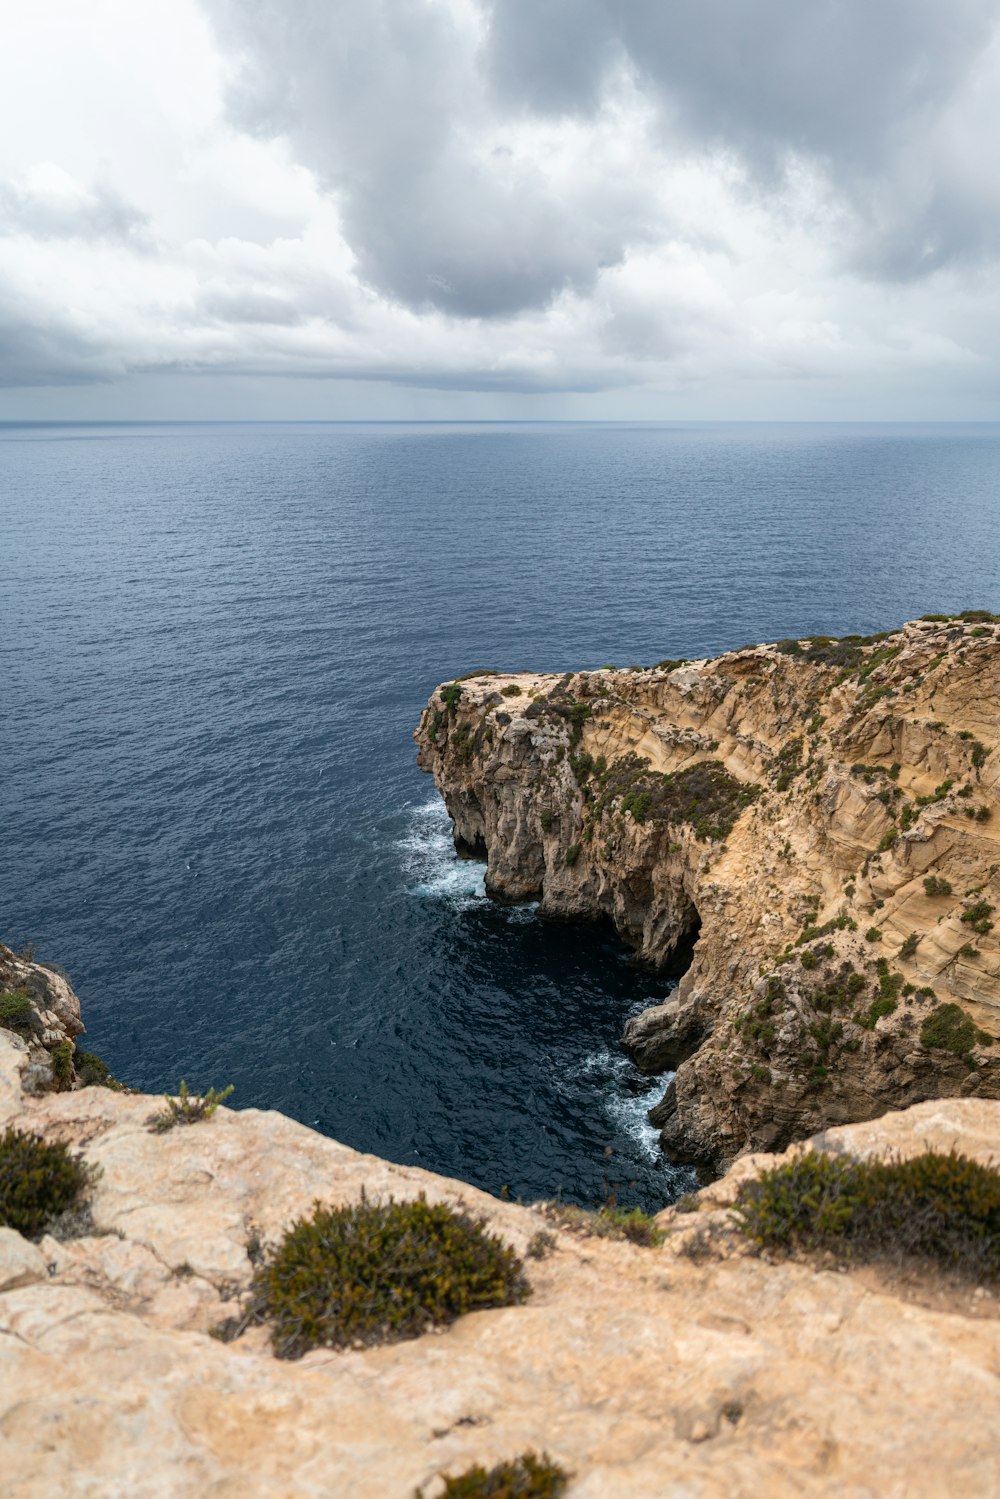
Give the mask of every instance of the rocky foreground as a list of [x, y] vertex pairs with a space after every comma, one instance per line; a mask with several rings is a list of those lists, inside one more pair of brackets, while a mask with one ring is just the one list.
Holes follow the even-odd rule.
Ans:
[[[0, 1492], [14, 1499], [75, 1495], [106, 1499], [411, 1499], [418, 1485], [437, 1494], [441, 1475], [543, 1449], [573, 1474], [567, 1499], [846, 1499], [971, 1499], [1000, 1491], [1000, 1321], [994, 1289], [761, 1259], [733, 1227], [728, 1209], [740, 1181], [774, 1158], [746, 1156], [728, 1177], [657, 1219], [667, 1237], [655, 1248], [585, 1236], [533, 1209], [492, 1199], [466, 1185], [364, 1156], [274, 1113], [221, 1108], [212, 1117], [159, 1134], [148, 1127], [164, 1101], [43, 1072], [41, 1027], [60, 1048], [49, 970], [18, 960], [14, 971], [34, 1015], [0, 1031], [0, 1131], [10, 1123], [80, 1150], [93, 1176], [88, 1210], [35, 1243], [0, 1227]], [[356, 1200], [362, 1193], [467, 1205], [524, 1256], [532, 1291], [525, 1304], [466, 1316], [435, 1336], [361, 1351], [316, 1351], [293, 1363], [275, 1358], [261, 1326], [226, 1344], [210, 1334], [238, 1312], [257, 1257], [318, 1199], [331, 1205]], [[820, 1145], [864, 1155], [958, 1149], [985, 1162], [997, 1149], [1000, 1103], [952, 1098], [830, 1133]], [[78, 1034], [72, 991], [60, 979], [57, 991]]]
[[569, 919], [609, 919], [642, 960], [683, 973], [676, 994], [628, 1024], [623, 1044], [643, 1071], [677, 1070], [653, 1117], [668, 1154], [718, 1170], [746, 1150], [779, 1150], [822, 1129], [938, 1097], [1000, 1098], [1000, 751], [1000, 617], [973, 612], [916, 621], [878, 637], [815, 638], [752, 646], [706, 660], [550, 675], [477, 672], [437, 689], [416, 730], [420, 765], [432, 773], [453, 820], [457, 848], [487, 861], [487, 890], [500, 901], [540, 900], [542, 915]]

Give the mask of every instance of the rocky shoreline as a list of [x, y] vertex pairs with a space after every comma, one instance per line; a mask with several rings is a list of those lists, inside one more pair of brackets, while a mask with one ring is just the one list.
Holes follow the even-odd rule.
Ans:
[[1000, 618], [974, 610], [961, 616], [924, 618], [878, 637], [812, 638], [748, 647], [708, 660], [549, 675], [477, 672], [436, 689], [416, 731], [419, 765], [431, 773], [449, 811], [459, 852], [487, 859], [486, 888], [497, 901], [539, 900], [542, 916], [610, 920], [641, 961], [683, 972], [676, 994], [629, 1023], [622, 1042], [639, 1067], [650, 1073], [677, 1069], [666, 1095], [651, 1113], [668, 1155], [717, 1171], [748, 1150], [778, 1150], [829, 1126], [864, 1120], [935, 1097], [1000, 1097], [1000, 950], [995, 923], [1000, 895]]

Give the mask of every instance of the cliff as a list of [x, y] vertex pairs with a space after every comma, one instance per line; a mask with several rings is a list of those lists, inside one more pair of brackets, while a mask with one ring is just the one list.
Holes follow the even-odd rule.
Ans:
[[[732, 1228], [728, 1209], [738, 1184], [772, 1158], [745, 1157], [733, 1175], [659, 1217], [666, 1241], [655, 1249], [579, 1234], [534, 1209], [493, 1199], [461, 1183], [361, 1155], [275, 1113], [221, 1108], [210, 1119], [158, 1134], [148, 1126], [164, 1101], [96, 1085], [40, 1091], [34, 1038], [0, 1026], [0, 1123], [66, 1143], [82, 1156], [91, 1180], [86, 1210], [34, 1242], [0, 1226], [0, 1488], [12, 1499], [102, 1495], [102, 1499], [227, 1499], [412, 1499], [418, 1484], [429, 1497], [441, 1493], [441, 1475], [543, 1449], [573, 1475], [566, 1499], [744, 1499], [855, 1494], [918, 1499], [985, 1495], [1000, 1488], [1000, 1320], [993, 1290], [760, 1258]], [[532, 1294], [524, 1304], [473, 1313], [431, 1336], [380, 1347], [318, 1350], [293, 1363], [274, 1357], [262, 1326], [227, 1344], [209, 1334], [238, 1310], [260, 1256], [311, 1204], [356, 1202], [362, 1193], [464, 1205], [524, 1256]], [[984, 1162], [996, 1148], [1000, 1104], [966, 1099], [929, 1104], [831, 1134], [822, 1147], [875, 1156], [957, 1148]], [[19, 979], [46, 989], [48, 972], [20, 959]]]
[[937, 1097], [1000, 1097], [1000, 952], [994, 920], [1000, 901], [1000, 619], [972, 612], [915, 621], [885, 636], [788, 640], [731, 651], [715, 659], [549, 675], [480, 673], [445, 684], [434, 693], [416, 732], [419, 765], [431, 773], [451, 815], [458, 851], [487, 859], [486, 890], [500, 901], [538, 900], [544, 917], [611, 920], [642, 961], [683, 974], [674, 994], [630, 1023], [622, 1040], [639, 1068], [677, 1071], [653, 1114], [668, 1154], [718, 1169], [746, 1150], [778, 1150], [819, 1130]]

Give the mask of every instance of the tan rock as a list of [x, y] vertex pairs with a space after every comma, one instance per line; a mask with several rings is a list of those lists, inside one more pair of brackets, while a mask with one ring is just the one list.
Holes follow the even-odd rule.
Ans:
[[45, 1259], [37, 1247], [12, 1228], [0, 1227], [0, 1292], [12, 1290], [45, 1278], [48, 1272]]
[[[486, 890], [503, 901], [539, 899], [543, 915], [610, 919], [641, 957], [655, 964], [688, 963], [676, 995], [629, 1022], [623, 1041], [639, 1066], [649, 1072], [678, 1071], [654, 1117], [669, 1153], [716, 1167], [748, 1149], [780, 1149], [798, 1137], [936, 1097], [1000, 1095], [1000, 918], [982, 933], [961, 919], [976, 900], [1000, 911], [1000, 630], [995, 623], [915, 621], [882, 640], [765, 645], [663, 669], [474, 677], [459, 683], [456, 703], [435, 692], [416, 732], [419, 765], [431, 772], [451, 814], [458, 849], [487, 857]], [[709, 800], [670, 802], [659, 776], [683, 777], [708, 761], [731, 788], [761, 788], [723, 837]], [[921, 1024], [937, 1003], [961, 1003], [980, 1032], [966, 1056], [920, 1044]], [[848, 963], [864, 978], [863, 988], [830, 1004], [825, 993]], [[880, 1006], [878, 959], [912, 991]], [[805, 929], [841, 924], [801, 944]], [[923, 889], [928, 875], [944, 882], [938, 895]], [[510, 681], [522, 687], [520, 697], [502, 695]]]
[[[561, 1232], [549, 1258], [526, 1261], [534, 1293], [526, 1305], [467, 1316], [438, 1336], [357, 1352], [317, 1351], [294, 1363], [273, 1358], [263, 1328], [225, 1345], [205, 1330], [232, 1311], [251, 1274], [246, 1243], [255, 1229], [271, 1240], [313, 1204], [389, 1194], [465, 1203], [523, 1251], [544, 1218], [453, 1181], [358, 1154], [276, 1114], [221, 1109], [213, 1118], [160, 1135], [145, 1129], [158, 1100], [91, 1089], [22, 1100], [17, 1122], [80, 1149], [94, 1170], [93, 1229], [80, 1239], [31, 1244], [0, 1232], [0, 1264], [25, 1266], [0, 1296], [0, 1469], [4, 1499], [119, 1499], [238, 1499], [411, 1499], [417, 1484], [531, 1449], [547, 1451], [574, 1473], [568, 1499], [801, 1499], [973, 1499], [1000, 1490], [1000, 1322], [995, 1295], [958, 1295], [945, 1307], [927, 1306], [892, 1282], [755, 1258], [743, 1241], [694, 1259], [685, 1249], [692, 1227], [724, 1224], [737, 1181], [774, 1157], [747, 1158], [699, 1198], [696, 1212], [663, 1214], [670, 1235], [659, 1250]], [[1000, 1129], [1000, 1104], [970, 1099], [939, 1101], [829, 1133], [844, 1149], [904, 1152], [955, 1145], [982, 1159], [993, 1153]], [[0, 1087], [15, 1088], [22, 1054], [0, 1040]]]

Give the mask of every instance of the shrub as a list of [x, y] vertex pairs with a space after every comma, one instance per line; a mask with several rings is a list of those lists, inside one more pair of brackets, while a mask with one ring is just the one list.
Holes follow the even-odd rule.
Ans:
[[547, 832], [551, 831], [555, 822], [555, 813], [550, 809], [544, 809], [540, 815], [540, 824], [543, 831]]
[[993, 905], [983, 900], [975, 902], [962, 913], [961, 921], [972, 926], [977, 933], [984, 935], [992, 929], [994, 923], [989, 918], [995, 909]]
[[758, 1247], [831, 1251], [860, 1260], [915, 1257], [976, 1279], [1000, 1277], [1000, 1172], [959, 1155], [929, 1152], [907, 1160], [865, 1161], [811, 1151], [740, 1186], [734, 1211], [738, 1225]]
[[902, 959], [909, 959], [914, 955], [921, 939], [919, 933], [913, 932], [906, 937], [900, 948], [898, 956]]
[[949, 880], [932, 875], [924, 878], [923, 883], [925, 892], [929, 897], [940, 896], [950, 896], [953, 892], [953, 888]]
[[938, 1005], [924, 1020], [920, 1032], [920, 1044], [927, 1049], [936, 1048], [946, 1050], [960, 1057], [968, 1057], [977, 1039], [977, 1030], [970, 1016], [956, 1003], [950, 1002]]
[[54, 1091], [67, 1091], [71, 1089], [74, 1076], [73, 1061], [73, 1044], [68, 1040], [63, 1040], [52, 1047], [50, 1052]]
[[558, 1242], [556, 1236], [546, 1230], [538, 1230], [532, 1237], [528, 1244], [525, 1252], [528, 1258], [543, 1260], [556, 1250]]
[[722, 841], [731, 831], [738, 817], [760, 794], [760, 787], [738, 781], [719, 760], [701, 761], [672, 773], [660, 773], [649, 770], [647, 760], [630, 753], [620, 759], [605, 773], [596, 811], [601, 816], [617, 798], [628, 799], [628, 809], [634, 817], [638, 807], [640, 820], [674, 824], [685, 822], [692, 825], [699, 841]]
[[73, 1206], [77, 1201], [87, 1183], [87, 1171], [78, 1157], [73, 1157], [62, 1143], [47, 1143], [36, 1135], [9, 1127], [0, 1138], [0, 1225], [14, 1229], [29, 1238], [39, 1239], [52, 1220]]
[[355, 1343], [368, 1345], [417, 1337], [433, 1326], [448, 1324], [467, 1312], [521, 1303], [531, 1293], [520, 1261], [512, 1249], [486, 1230], [485, 1222], [444, 1204], [429, 1205], [423, 1195], [414, 1201], [373, 1203], [364, 1197], [357, 1203], [331, 1209], [317, 1204], [311, 1217], [295, 1222], [272, 1257], [257, 1271], [252, 1288], [255, 1314], [270, 1321], [273, 1348], [278, 1357], [295, 1358], [316, 1347], [342, 1347]]
[[878, 927], [872, 926], [865, 932], [865, 937], [868, 942], [873, 943], [880, 941], [882, 933]]
[[28, 991], [24, 989], [0, 993], [0, 1026], [11, 1028], [25, 1028], [31, 1025], [35, 1013]]
[[973, 742], [971, 753], [972, 764], [976, 768], [980, 768], [984, 763], [989, 752], [982, 743], [977, 740]]
[[441, 696], [446, 708], [449, 712], [454, 713], [462, 696], [462, 688], [457, 683], [453, 683], [441, 689]]
[[111, 1075], [110, 1069], [100, 1056], [95, 1053], [77, 1050], [74, 1057], [74, 1065], [82, 1086], [102, 1086], [121, 1092], [123, 1085]]
[[522, 689], [517, 683], [510, 683], [501, 690], [501, 695], [505, 697], [512, 697], [522, 695]]
[[566, 850], [564, 857], [564, 862], [567, 867], [573, 867], [578, 860], [581, 850], [581, 843], [572, 843]]
[[[488, 1470], [477, 1465], [456, 1476], [444, 1475], [444, 1487], [440, 1492], [440, 1499], [556, 1499], [564, 1493], [570, 1476], [543, 1453], [540, 1458], [529, 1452], [511, 1461], [501, 1462]], [[422, 1499], [422, 1491], [418, 1491], [416, 1499]]]
[[627, 1209], [608, 1204], [596, 1210], [553, 1202], [540, 1205], [547, 1215], [566, 1229], [591, 1237], [625, 1240], [644, 1247], [656, 1247], [663, 1242], [664, 1234], [657, 1226], [654, 1219], [640, 1208]]
[[230, 1085], [218, 1092], [211, 1087], [205, 1095], [192, 1094], [188, 1089], [186, 1083], [182, 1078], [177, 1098], [164, 1095], [167, 1108], [149, 1120], [149, 1128], [151, 1132], [163, 1133], [180, 1124], [193, 1124], [211, 1117], [219, 1106], [234, 1092], [234, 1086]]

